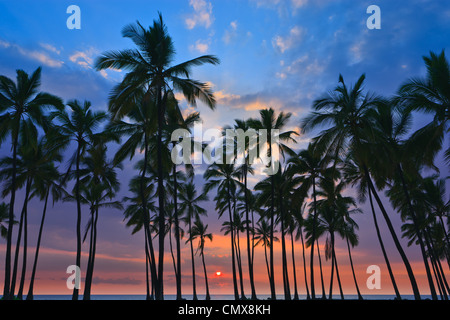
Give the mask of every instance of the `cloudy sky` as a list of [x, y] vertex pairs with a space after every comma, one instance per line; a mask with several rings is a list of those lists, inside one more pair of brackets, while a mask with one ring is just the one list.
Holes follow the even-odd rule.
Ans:
[[[0, 0], [0, 74], [15, 78], [15, 69], [23, 69], [30, 73], [42, 65], [42, 89], [66, 99], [90, 100], [96, 110], [106, 110], [109, 90], [123, 78], [123, 72], [111, 70], [96, 72], [93, 67], [94, 59], [104, 51], [132, 48], [131, 40], [120, 37], [122, 27], [137, 20], [148, 27], [160, 10], [177, 49], [176, 63], [208, 53], [220, 57], [221, 65], [198, 67], [192, 77], [212, 84], [218, 104], [215, 112], [199, 104], [204, 128], [218, 128], [233, 124], [234, 120], [258, 116], [258, 110], [267, 107], [292, 113], [289, 129], [298, 130], [299, 121], [309, 110], [313, 100], [336, 85], [340, 72], [348, 83], [354, 83], [363, 72], [367, 75], [366, 89], [388, 96], [394, 93], [402, 82], [411, 77], [426, 74], [422, 56], [445, 49], [449, 53], [450, 9], [445, 1], [417, 0], [407, 1], [253, 0], [81, 1], [12, 1]], [[126, 293], [145, 294], [145, 265], [142, 234], [131, 236], [131, 230], [125, 228], [121, 211], [105, 210], [101, 215], [93, 293]], [[66, 267], [75, 262], [75, 205], [56, 203], [49, 213], [37, 277], [36, 293], [71, 294], [66, 287]], [[355, 218], [360, 225], [360, 245], [352, 252], [361, 289], [366, 294], [393, 292], [376, 238], [369, 211]], [[205, 255], [211, 279], [211, 294], [231, 293], [229, 239], [219, 233], [222, 220], [218, 220], [212, 201], [204, 204], [208, 211], [207, 223], [214, 234], [214, 241], [207, 244]], [[411, 292], [404, 269], [384, 225], [382, 226], [389, 252], [403, 294]], [[345, 292], [354, 293], [345, 243], [339, 241], [337, 251]], [[380, 265], [382, 272], [382, 291], [374, 292], [366, 288], [366, 268], [374, 263]], [[34, 246], [43, 203], [33, 200], [29, 215], [29, 242]], [[423, 293], [428, 291], [418, 248], [406, 248]], [[256, 257], [258, 261], [256, 275], [258, 292], [268, 293], [268, 286], [263, 251], [259, 249]], [[381, 30], [369, 30], [366, 25], [367, 7], [376, 3], [381, 9]], [[65, 11], [73, 3], [81, 8], [81, 30], [68, 30], [66, 22], [70, 15]], [[189, 253], [186, 246], [183, 250], [184, 294], [190, 294]], [[126, 195], [129, 178], [134, 174], [131, 163], [127, 163], [120, 174], [122, 185], [120, 196]], [[166, 255], [166, 293], [174, 293], [173, 265]], [[300, 249], [296, 261], [300, 293], [305, 293]], [[299, 136], [296, 148], [305, 147], [311, 136]], [[199, 292], [203, 290], [202, 270], [197, 259]], [[417, 129], [429, 119], [416, 116], [414, 125]], [[0, 150], [2, 156], [9, 155], [10, 147], [3, 145]], [[201, 189], [201, 166], [196, 174], [196, 183]], [[400, 233], [398, 216], [391, 210], [391, 215]], [[4, 258], [4, 240], [0, 245], [0, 259]], [[329, 277], [329, 262], [325, 262], [325, 276]], [[277, 246], [277, 268], [280, 268], [280, 252]], [[87, 223], [87, 211], [85, 207], [83, 224]], [[278, 281], [281, 290], [281, 272], [277, 272]], [[214, 276], [215, 271], [222, 271], [222, 277]], [[182, 101], [183, 109], [192, 108]], [[0, 275], [4, 275], [2, 262], [0, 266]], [[24, 197], [19, 194], [17, 204]]]

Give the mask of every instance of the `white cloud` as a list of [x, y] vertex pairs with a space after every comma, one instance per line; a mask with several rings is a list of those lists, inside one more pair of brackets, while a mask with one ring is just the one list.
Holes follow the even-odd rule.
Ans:
[[90, 69], [92, 68], [93, 61], [93, 57], [97, 54], [97, 50], [92, 47], [90, 47], [90, 48], [84, 51], [75, 51], [69, 58], [70, 61], [79, 65], [85, 68]]
[[303, 28], [299, 26], [294, 26], [294, 27], [290, 29], [290, 31], [288, 35], [284, 37], [279, 35], [274, 37], [272, 40], [272, 46], [276, 49], [283, 53], [288, 50], [294, 46], [298, 45], [301, 41], [306, 32], [307, 31]]
[[212, 24], [214, 20], [214, 17], [212, 13], [212, 3], [205, 0], [190, 0], [190, 6], [192, 6], [195, 12], [189, 17], [185, 19], [186, 27], [190, 30], [197, 26], [202, 26], [208, 29]]
[[223, 40], [225, 44], [229, 44], [233, 38], [234, 38], [237, 36], [237, 32], [238, 24], [236, 20], [230, 23], [230, 25], [229, 29], [225, 30], [224, 36], [223, 36], [222, 40]]
[[48, 51], [55, 53], [59, 55], [61, 52], [61, 51], [52, 45], [45, 43], [39, 43], [40, 46]]
[[60, 67], [65, 63], [62, 61], [51, 58], [48, 54], [35, 50], [30, 50], [22, 47], [16, 44], [1, 40], [0, 41], [0, 46], [6, 49], [7, 48], [12, 48], [16, 50], [20, 54], [28, 58], [39, 61], [41, 63], [46, 66], [52, 67], [56, 67], [56, 68]]
[[208, 43], [201, 40], [197, 40], [195, 44], [196, 45], [191, 45], [190, 48], [191, 51], [197, 51], [201, 53], [205, 53], [207, 52], [209, 48], [209, 44]]

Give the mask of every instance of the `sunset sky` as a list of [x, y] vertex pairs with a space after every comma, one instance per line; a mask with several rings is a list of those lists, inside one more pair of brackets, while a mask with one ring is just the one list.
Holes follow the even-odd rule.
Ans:
[[[15, 79], [15, 69], [24, 69], [29, 74], [42, 65], [42, 90], [60, 96], [66, 101], [71, 99], [90, 100], [95, 110], [106, 110], [110, 89], [123, 78], [124, 72], [110, 70], [98, 72], [93, 69], [94, 60], [104, 51], [132, 48], [134, 43], [120, 35], [124, 26], [137, 20], [148, 27], [161, 11], [177, 51], [175, 64], [205, 54], [215, 54], [221, 61], [221, 65], [199, 67], [194, 70], [192, 77], [212, 84], [218, 106], [214, 112], [199, 104], [204, 129], [233, 125], [234, 120], [258, 116], [258, 109], [269, 107], [293, 113], [287, 129], [299, 131], [300, 119], [308, 113], [313, 100], [336, 86], [340, 72], [348, 83], [354, 83], [363, 72], [367, 75], [366, 89], [387, 96], [392, 95], [406, 79], [416, 76], [424, 76], [426, 71], [422, 56], [445, 49], [449, 58], [450, 8], [446, 0], [377, 1], [311, 0], [197, 0], [93, 1], [71, 0], [18, 1], [0, 0], [0, 74]], [[126, 229], [121, 211], [105, 209], [100, 212], [96, 261], [92, 294], [145, 294], [145, 263], [143, 234], [131, 235], [131, 229]], [[35, 294], [72, 294], [66, 287], [66, 268], [75, 263], [76, 239], [76, 207], [74, 203], [57, 203], [49, 210], [45, 227], [35, 287]], [[351, 251], [362, 294], [389, 294], [393, 291], [378, 243], [367, 204], [360, 204], [364, 213], [354, 218], [359, 225], [360, 245]], [[230, 239], [219, 232], [224, 218], [218, 220], [212, 200], [204, 203], [209, 215], [205, 220], [214, 236], [213, 241], [206, 244], [205, 258], [209, 275], [211, 294], [232, 294]], [[380, 214], [379, 220], [387, 249], [402, 294], [412, 294], [405, 269]], [[355, 294], [345, 241], [337, 239], [337, 259], [345, 293]], [[33, 200], [29, 207], [29, 264], [31, 268], [43, 203]], [[419, 247], [408, 248], [402, 238], [402, 242], [417, 278], [421, 292], [426, 295], [429, 291]], [[269, 294], [269, 288], [263, 248], [258, 246], [255, 256], [256, 293]], [[190, 255], [188, 246], [182, 245], [183, 295], [191, 295]], [[380, 265], [382, 277], [382, 290], [369, 290], [366, 286], [368, 265]], [[370, 30], [366, 27], [367, 7], [376, 3], [381, 9], [381, 30]], [[81, 10], [81, 30], [69, 30], [66, 26], [67, 6], [77, 4]], [[168, 253], [165, 257], [165, 294], [175, 294], [175, 280], [171, 259]], [[305, 295], [301, 243], [295, 242], [298, 292]], [[132, 160], [118, 173], [122, 183], [118, 198], [128, 195], [128, 181], [135, 173]], [[277, 294], [282, 294], [281, 247], [277, 242], [275, 250]], [[205, 293], [201, 258], [196, 256], [198, 294]], [[241, 237], [241, 245], [243, 257], [246, 294], [250, 295], [245, 252], [245, 238]], [[0, 239], [0, 283], [3, 288], [5, 240]], [[200, 191], [204, 182], [202, 176], [206, 166], [197, 166], [195, 180]], [[330, 263], [323, 256], [325, 288], [329, 287]], [[389, 207], [389, 212], [400, 237], [400, 217]], [[428, 117], [416, 116], [413, 123], [416, 129], [430, 121]], [[300, 136], [294, 148], [304, 148], [312, 136]], [[0, 157], [10, 155], [10, 146], [8, 140], [0, 147]], [[88, 242], [83, 247], [82, 267], [87, 264]], [[16, 218], [23, 201], [23, 192], [17, 195]], [[291, 286], [293, 290], [289, 238], [288, 257]], [[319, 272], [316, 272], [316, 292], [320, 292]], [[88, 210], [85, 206], [82, 227], [87, 223]], [[250, 178], [251, 186], [263, 176], [256, 175]], [[436, 164], [445, 171], [440, 154]], [[181, 104], [185, 110], [193, 109], [182, 99]], [[111, 157], [117, 146], [110, 145]], [[309, 249], [305, 255], [309, 262]], [[355, 194], [350, 188], [348, 194]], [[9, 202], [9, 196], [2, 201]]]

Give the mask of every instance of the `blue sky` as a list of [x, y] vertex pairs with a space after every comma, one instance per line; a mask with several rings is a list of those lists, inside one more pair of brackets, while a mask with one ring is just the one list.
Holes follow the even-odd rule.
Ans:
[[[116, 50], [134, 47], [132, 41], [121, 37], [122, 27], [137, 20], [148, 27], [161, 11], [177, 50], [176, 63], [204, 54], [214, 54], [222, 60], [220, 66], [204, 66], [194, 70], [193, 78], [209, 82], [214, 90], [218, 104], [215, 112], [198, 105], [205, 127], [219, 127], [232, 124], [235, 118], [257, 117], [259, 108], [269, 107], [293, 113], [289, 129], [298, 130], [299, 121], [310, 109], [311, 103], [323, 93], [335, 87], [340, 73], [348, 83], [354, 83], [363, 72], [367, 75], [366, 89], [388, 96], [394, 93], [403, 81], [411, 77], [426, 75], [422, 57], [431, 51], [440, 52], [443, 48], [449, 53], [450, 7], [447, 1], [419, 0], [406, 1], [282, 0], [244, 0], [88, 1], [76, 0], [10, 1], [0, 0], [0, 74], [14, 78], [16, 69], [23, 69], [30, 73], [42, 65], [42, 90], [58, 95], [67, 101], [71, 99], [90, 100], [96, 109], [105, 110], [110, 89], [123, 78], [123, 72], [112, 71], [96, 72], [93, 68], [94, 59], [106, 50]], [[104, 237], [99, 246], [100, 250], [124, 258], [142, 255], [140, 238], [130, 236], [129, 231], [124, 228], [120, 214], [116, 212], [104, 217]], [[48, 236], [45, 245], [48, 250], [75, 250], [75, 240], [61, 241], [66, 238], [74, 239], [74, 216], [61, 215], [67, 206], [57, 205], [49, 219]], [[381, 30], [370, 30], [366, 28], [367, 6], [375, 4], [381, 8]], [[81, 30], [69, 30], [66, 26], [67, 6], [77, 4], [81, 10]], [[370, 228], [362, 229], [370, 235], [361, 245], [368, 255], [360, 257], [376, 256], [382, 264], [380, 252], [374, 244], [374, 233]], [[135, 278], [114, 275], [110, 265], [99, 262], [99, 266], [106, 278], [110, 269], [111, 283], [130, 282]], [[55, 267], [57, 258], [42, 258], [49, 274], [58, 268], [63, 277], [67, 260], [61, 258], [61, 267]], [[36, 229], [40, 209], [38, 204], [31, 220], [31, 237]], [[127, 165], [123, 174], [122, 192], [126, 192], [131, 165]], [[210, 212], [212, 229], [219, 230], [220, 226], [213, 212]], [[301, 136], [297, 147], [305, 146], [310, 137]], [[416, 128], [427, 121], [425, 117], [416, 118]], [[9, 148], [1, 146], [1, 156], [9, 154]], [[362, 224], [369, 224], [371, 219], [361, 218]], [[143, 271], [140, 264], [133, 272]], [[182, 101], [183, 108], [190, 110], [186, 103]], [[210, 202], [209, 211], [214, 211]], [[417, 258], [416, 250], [411, 255]]]

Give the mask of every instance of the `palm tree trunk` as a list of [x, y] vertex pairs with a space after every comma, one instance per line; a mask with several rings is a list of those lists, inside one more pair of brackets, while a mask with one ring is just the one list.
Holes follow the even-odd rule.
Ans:
[[188, 213], [188, 221], [189, 231], [190, 239], [189, 237], [191, 256], [192, 275], [193, 287], [193, 300], [198, 300], [197, 294], [196, 291], [196, 278], [195, 273], [194, 254], [192, 239], [191, 219], [192, 218], [190, 213]]
[[[150, 300], [152, 299], [150, 291], [149, 278], [149, 263], [150, 257], [147, 240], [147, 232], [144, 232], [145, 244], [145, 248], [146, 266], [146, 300]], [[153, 280], [152, 282], [152, 288], [153, 286]]]
[[322, 292], [322, 299], [325, 300], [326, 300], [326, 298], [324, 282], [323, 272], [321, 258], [320, 252], [318, 239], [316, 239], [317, 251], [319, 262], [319, 267], [321, 280]]
[[250, 240], [250, 228], [248, 199], [247, 180], [247, 176], [248, 172], [247, 167], [247, 160], [245, 160], [246, 162], [244, 166], [244, 190], [246, 217], [246, 223], [247, 249], [248, 263], [250, 283], [251, 287], [251, 297], [252, 301], [257, 299], [255, 287], [254, 282], [253, 259], [253, 256], [251, 252], [250, 245], [251, 245]]
[[31, 180], [30, 178], [26, 197], [25, 201], [24, 216], [24, 224], [23, 226], [24, 230], [23, 239], [24, 237], [23, 246], [23, 252], [22, 269], [21, 276], [18, 293], [17, 295], [17, 299], [22, 300], [23, 300], [23, 294], [26, 272], [27, 261], [27, 257], [28, 229], [28, 221], [27, 223], [28, 212], [27, 208], [28, 204], [28, 198], [30, 191], [31, 184]]
[[247, 299], [244, 292], [243, 276], [242, 267], [241, 255], [239, 235], [239, 230], [236, 230], [236, 242], [235, 240], [236, 249], [235, 247], [236, 252], [236, 256], [238, 267], [239, 277], [240, 281], [241, 293], [241, 298], [242, 300], [246, 300]]
[[210, 300], [211, 299], [209, 291], [208, 279], [207, 274], [206, 266], [204, 258], [203, 247], [201, 251], [202, 260], [204, 271], [205, 280], [206, 292], [206, 300]]
[[25, 202], [26, 196], [24, 200], [24, 201], [19, 222], [19, 226], [17, 238], [16, 243], [14, 259], [11, 282], [10, 287], [10, 292], [11, 298], [14, 298], [15, 294], [15, 288], [17, 275], [18, 263], [20, 251], [20, 243], [21, 243], [23, 227], [25, 210]]
[[429, 267], [424, 244], [422, 237], [422, 233], [418, 225], [417, 217], [416, 217], [411, 201], [402, 168], [399, 162], [397, 165], [398, 172], [400, 176], [404, 194], [406, 199], [410, 215], [413, 221], [414, 228], [417, 235], [417, 237], [422, 254], [424, 262], [426, 272], [432, 298], [433, 300], [437, 300], [437, 297], [430, 269]]
[[268, 277], [269, 282], [270, 280], [270, 268], [268, 260], [267, 250], [267, 246], [265, 244], [264, 246], [265, 260], [267, 269]]
[[280, 200], [280, 219], [281, 223], [282, 245], [282, 262], [283, 276], [284, 292], [285, 300], [291, 300], [289, 281], [287, 267], [287, 262], [286, 251], [285, 238], [284, 217], [283, 199], [280, 191], [279, 196]]
[[366, 178], [368, 185], [372, 192], [376, 200], [385, 220], [391, 235], [394, 241], [395, 246], [401, 257], [407, 271], [408, 276], [410, 280], [413, 292], [416, 300], [420, 300], [421, 299], [417, 283], [413, 272], [411, 266], [401, 245], [396, 234], [392, 224], [388, 215], [379, 197], [373, 184], [368, 170], [365, 164], [363, 167]]
[[[270, 254], [269, 258], [270, 260], [270, 269], [271, 273], [270, 282], [271, 298], [272, 300], [276, 300], [275, 282], [274, 275], [274, 254], [273, 250], [274, 244], [273, 238], [274, 240], [274, 216], [275, 214], [274, 209], [275, 205], [274, 200], [275, 191], [274, 184], [274, 175], [271, 175], [271, 207], [270, 214], [271, 212], [270, 221], [270, 246], [269, 250]], [[271, 145], [270, 146], [270, 150], [271, 150]], [[272, 155], [271, 151], [270, 152]]]
[[383, 255], [386, 264], [390, 277], [396, 296], [397, 300], [401, 300], [401, 296], [398, 289], [394, 276], [384, 245], [379, 228], [374, 208], [372, 197], [372, 193], [370, 188], [368, 188], [369, 199], [372, 212], [372, 213], [374, 224], [376, 230], [377, 236]]
[[329, 296], [330, 301], [332, 298], [333, 293], [333, 289], [334, 271], [335, 265], [334, 261], [335, 257], [333, 252], [332, 252], [331, 269], [330, 283]]
[[333, 241], [333, 249], [332, 247], [334, 257], [334, 261], [336, 268], [336, 275], [338, 282], [338, 284], [340, 292], [341, 299], [344, 300], [344, 298], [342, 286], [340, 278], [338, 266], [336, 252], [335, 254], [335, 250], [334, 239]]
[[227, 184], [228, 204], [229, 219], [230, 225], [231, 250], [232, 256], [232, 268], [233, 284], [235, 300], [239, 300], [239, 295], [238, 291], [236, 274], [235, 259], [234, 240], [233, 221], [231, 209], [231, 198], [229, 182], [228, 180]]
[[94, 227], [93, 225], [94, 221], [94, 210], [92, 206], [91, 207], [91, 222], [90, 231], [89, 250], [88, 261], [86, 271], [85, 282], [84, 287], [83, 300], [90, 300], [90, 288], [91, 268], [92, 261], [93, 247]]
[[316, 233], [317, 214], [316, 209], [316, 195], [315, 180], [315, 176], [313, 176], [313, 198], [314, 202], [313, 204], [314, 214], [313, 221], [311, 238], [312, 238], [310, 254], [310, 263], [311, 295], [312, 299], [316, 298], [315, 294], [314, 273], [314, 245]]
[[299, 300], [298, 290], [297, 286], [296, 267], [295, 263], [294, 244], [293, 230], [290, 230], [291, 246], [291, 253], [293, 269], [293, 273], [294, 289], [294, 300]]
[[48, 187], [46, 193], [43, 211], [39, 230], [34, 260], [31, 277], [30, 283], [26, 300], [32, 300], [34, 299], [33, 294], [35, 277], [37, 266], [39, 252], [42, 236], [44, 223], [47, 209], [47, 205], [50, 192], [50, 187]]
[[11, 279], [11, 260], [12, 238], [13, 230], [15, 197], [16, 187], [17, 161], [17, 157], [18, 135], [20, 128], [20, 116], [17, 116], [17, 122], [16, 131], [13, 137], [13, 153], [11, 185], [11, 194], [9, 208], [8, 228], [7, 237], [7, 242], [5, 260], [5, 274], [3, 296], [5, 300], [13, 299], [14, 292], [10, 293]]
[[[158, 85], [157, 90], [157, 97], [158, 119], [157, 149], [157, 162], [158, 184], [159, 216], [159, 230], [164, 230], [165, 224], [164, 191], [163, 176], [162, 147], [163, 149], [162, 140], [163, 131], [165, 108], [164, 104], [162, 101], [162, 87]], [[164, 300], [164, 284], [163, 276], [164, 266], [164, 232], [159, 232], [159, 248], [158, 271], [158, 275], [156, 297], [157, 300]]]
[[[80, 158], [81, 148], [80, 141], [77, 148], [76, 159], [76, 181], [75, 190], [77, 206], [77, 213], [76, 234], [77, 238], [76, 259], [76, 266], [81, 269], [81, 210], [80, 187]], [[78, 284], [76, 284], [73, 289], [72, 300], [78, 300], [79, 292]]]
[[350, 244], [348, 238], [346, 239], [348, 251], [351, 268], [353, 277], [359, 300], [363, 300], [363, 298], [360, 292], [356, 277], [353, 263], [351, 253]]
[[307, 300], [310, 300], [311, 298], [310, 294], [309, 289], [307, 278], [306, 264], [305, 253], [305, 249], [303, 235], [301, 228], [300, 226], [300, 234], [302, 246], [302, 252], [303, 262], [304, 272], [305, 284], [307, 295]]
[[[180, 235], [179, 228], [178, 205], [177, 201], [178, 195], [178, 188], [176, 172], [176, 166], [174, 163], [173, 167], [174, 185], [174, 218], [175, 228], [176, 250], [177, 257], [176, 262], [176, 278], [177, 296], [177, 300], [182, 300], [181, 273], [181, 252]], [[175, 142], [173, 142], [173, 146], [175, 149]]]
[[157, 288], [158, 282], [158, 276], [156, 272], [156, 263], [150, 228], [150, 220], [149, 213], [147, 209], [147, 199], [145, 195], [145, 179], [148, 163], [148, 149], [149, 145], [147, 133], [145, 131], [144, 136], [144, 162], [140, 182], [140, 193], [144, 218], [144, 231], [146, 234], [146, 240], [148, 243], [148, 248], [150, 251], [150, 261], [149, 259], [151, 273], [152, 285], [152, 291], [155, 291], [155, 296], [158, 291], [153, 289]]

